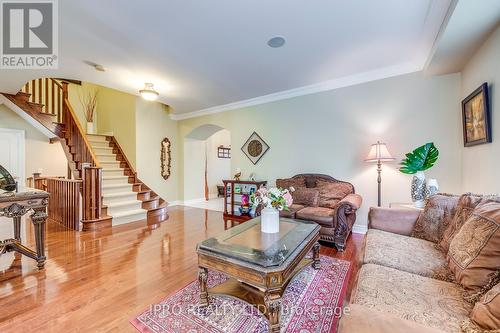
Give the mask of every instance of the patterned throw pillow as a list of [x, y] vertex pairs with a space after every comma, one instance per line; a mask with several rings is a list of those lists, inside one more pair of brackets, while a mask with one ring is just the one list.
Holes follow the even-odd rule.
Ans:
[[475, 305], [470, 315], [470, 321], [463, 324], [462, 328], [464, 332], [474, 332], [474, 328], [477, 332], [483, 330], [500, 330], [500, 283], [498, 283], [485, 294]]
[[336, 182], [332, 182], [321, 180], [317, 180], [317, 188], [319, 191], [319, 206], [327, 208], [335, 208], [338, 202], [346, 196], [352, 193], [352, 187], [349, 183]]
[[460, 196], [445, 194], [436, 194], [427, 199], [424, 211], [420, 214], [418, 219], [416, 222], [413, 230], [411, 236], [414, 237], [430, 241], [436, 243], [442, 239], [444, 232], [452, 221], [455, 214], [455, 212]]
[[456, 208], [455, 216], [444, 232], [443, 236], [439, 243], [439, 247], [443, 252], [447, 253], [449, 249], [450, 243], [460, 229], [470, 216], [473, 210], [481, 203], [488, 201], [496, 201], [500, 202], [500, 197], [495, 195], [479, 195], [468, 193], [461, 195]]
[[279, 188], [286, 189], [290, 189], [290, 187], [294, 187], [296, 189], [301, 188], [305, 188], [306, 186], [305, 177], [294, 177], [296, 178], [280, 179], [276, 179], [276, 186]]
[[465, 289], [474, 292], [480, 291], [489, 282], [490, 276], [500, 269], [500, 203], [493, 201], [489, 201], [479, 204], [450, 243], [447, 259], [450, 270], [454, 273], [457, 283], [461, 284]]
[[319, 192], [317, 189], [311, 188], [298, 188], [293, 192], [292, 193], [293, 203], [302, 205], [310, 207], [317, 207], [319, 202]]

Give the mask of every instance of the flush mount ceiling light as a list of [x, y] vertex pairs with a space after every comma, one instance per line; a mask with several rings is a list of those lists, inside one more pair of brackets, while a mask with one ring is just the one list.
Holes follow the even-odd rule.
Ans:
[[154, 87], [152, 83], [145, 83], [145, 87], [141, 90], [139, 90], [139, 92], [144, 99], [150, 101], [156, 100], [158, 98], [159, 94], [158, 92], [154, 90]]
[[280, 36], [276, 36], [268, 40], [267, 45], [273, 48], [277, 48], [282, 47], [285, 43], [286, 42], [285, 38], [284, 38]]

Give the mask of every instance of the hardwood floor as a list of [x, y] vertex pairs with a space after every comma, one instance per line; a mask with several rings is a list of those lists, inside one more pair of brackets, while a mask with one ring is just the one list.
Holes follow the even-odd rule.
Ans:
[[[128, 321], [152, 304], [157, 302], [195, 279], [197, 275], [197, 257], [195, 253], [196, 243], [225, 230], [221, 212], [177, 206], [169, 209], [169, 219], [158, 225], [144, 220], [94, 232], [77, 232], [66, 228], [52, 221], [48, 221], [47, 232], [46, 253], [48, 258], [44, 270], [38, 271], [34, 260], [11, 253], [0, 256], [0, 332], [137, 332]], [[321, 254], [348, 260], [354, 262], [348, 294], [357, 274], [359, 256], [362, 249], [364, 236], [355, 233], [349, 240], [345, 253], [339, 253], [333, 248], [321, 246]], [[0, 239], [11, 237], [11, 220], [0, 218]], [[34, 237], [29, 219], [24, 219], [23, 225], [25, 232], [23, 241], [33, 247]]]

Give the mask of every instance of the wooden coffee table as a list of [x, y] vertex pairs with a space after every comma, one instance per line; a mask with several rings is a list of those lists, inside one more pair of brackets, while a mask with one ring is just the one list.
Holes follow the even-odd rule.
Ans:
[[[220, 294], [233, 296], [250, 303], [266, 316], [269, 321], [270, 332], [280, 332], [280, 320], [281, 298], [289, 282], [301, 269], [310, 263], [316, 269], [320, 268], [319, 252], [320, 246], [318, 242], [320, 226], [312, 222], [280, 218], [280, 232], [275, 234], [261, 233], [260, 218], [256, 218], [228, 230], [215, 237], [207, 239], [197, 245], [200, 291], [200, 306], [204, 307], [209, 305], [209, 294]], [[208, 269], [222, 272], [230, 277], [227, 281], [207, 290]], [[305, 257], [313, 249], [313, 258]]]

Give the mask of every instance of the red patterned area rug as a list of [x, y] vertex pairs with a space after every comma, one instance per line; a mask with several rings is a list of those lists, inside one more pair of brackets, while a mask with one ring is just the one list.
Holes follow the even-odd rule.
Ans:
[[[253, 333], [268, 332], [268, 323], [265, 317], [251, 305], [235, 298], [221, 295], [210, 296], [210, 306], [205, 309], [198, 307], [199, 293], [198, 281], [194, 281], [158, 303], [154, 304], [131, 322], [140, 332], [173, 333], [187, 332], [192, 333], [215, 333], [224, 332]], [[281, 327], [281, 332], [289, 332], [304, 333], [308, 332], [335, 333], [338, 319], [340, 315], [350, 272], [350, 262], [322, 256], [320, 271], [308, 266], [295, 276], [288, 286], [282, 298]], [[221, 273], [209, 271], [208, 287], [212, 287], [225, 281], [227, 277]]]

